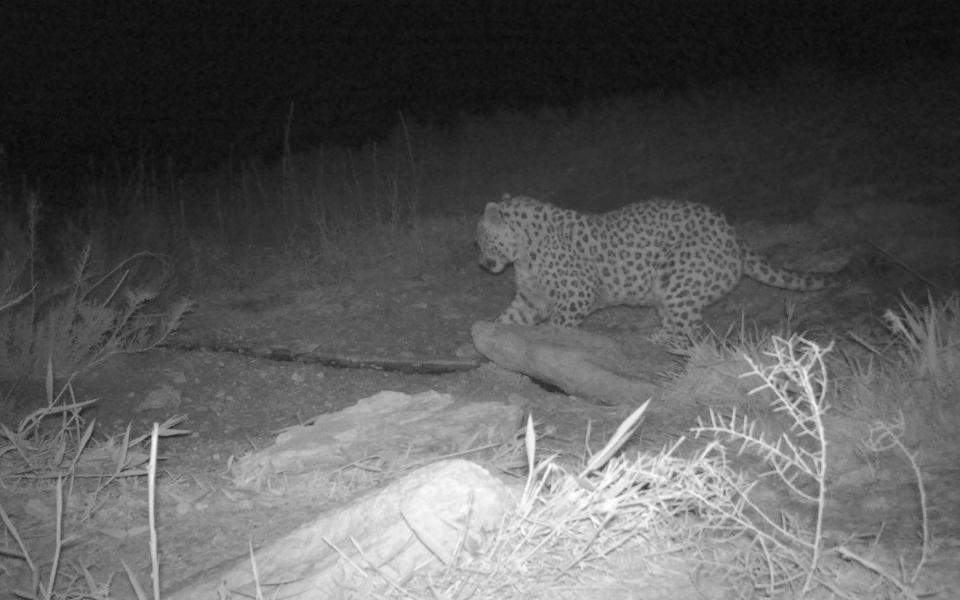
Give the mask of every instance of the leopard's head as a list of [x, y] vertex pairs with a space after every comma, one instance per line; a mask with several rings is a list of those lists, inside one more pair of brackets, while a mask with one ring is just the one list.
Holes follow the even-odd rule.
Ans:
[[477, 243], [479, 247], [479, 265], [494, 274], [502, 272], [507, 266], [517, 260], [521, 251], [521, 246], [516, 234], [502, 214], [500, 204], [491, 201], [486, 207], [483, 217], [478, 224], [477, 235]]

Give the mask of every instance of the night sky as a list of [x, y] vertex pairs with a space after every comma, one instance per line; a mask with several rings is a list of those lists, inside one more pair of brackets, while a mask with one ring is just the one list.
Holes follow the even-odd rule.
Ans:
[[226, 159], [275, 155], [282, 146], [283, 127], [291, 110], [294, 149], [304, 149], [324, 143], [359, 144], [391, 131], [400, 110], [408, 118], [450, 124], [460, 112], [481, 114], [503, 108], [573, 107], [586, 100], [653, 90], [691, 90], [729, 80], [746, 83], [774, 78], [792, 64], [834, 68], [844, 77], [877, 76], [901, 64], [949, 64], [957, 55], [958, 24], [949, 13], [954, 2], [877, 2], [816, 0], [576, 2], [478, 1], [414, 2], [141, 1], [59, 2], [4, 0], [0, 5], [0, 135], [6, 177], [37, 178], [141, 159], [186, 170], [212, 168]]

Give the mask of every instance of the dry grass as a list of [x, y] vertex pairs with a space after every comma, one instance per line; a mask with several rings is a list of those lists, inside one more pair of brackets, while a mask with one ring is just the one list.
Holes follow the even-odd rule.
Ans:
[[151, 303], [160, 293], [158, 289], [132, 288], [125, 283], [128, 263], [154, 258], [146, 253], [130, 257], [95, 279], [88, 271], [89, 245], [75, 264], [74, 280], [67, 290], [48, 299], [33, 310], [19, 310], [15, 307], [0, 316], [0, 327], [5, 333], [5, 344], [0, 347], [0, 361], [9, 371], [2, 374], [7, 377], [25, 375], [35, 377], [42, 373], [43, 365], [49, 361], [57, 366], [57, 376], [62, 377], [88, 369], [114, 354], [147, 350], [156, 347], [177, 329], [192, 303], [186, 300], [177, 301], [161, 312], [150, 314]]
[[[137, 253], [100, 272], [93, 272], [91, 265], [93, 248], [89, 240], [72, 263], [69, 282], [63, 283], [51, 276], [43, 277], [44, 269], [38, 264], [36, 238], [38, 203], [34, 200], [29, 205], [27, 231], [18, 238], [26, 241], [15, 252], [5, 252], [0, 267], [0, 279], [5, 285], [0, 306], [0, 378], [15, 379], [20, 377], [41, 378], [51, 364], [55, 367], [55, 376], [65, 378], [98, 364], [111, 355], [150, 349], [163, 342], [178, 327], [192, 303], [186, 300], [173, 301], [164, 309], [155, 308], [156, 300], [165, 282], [165, 258], [148, 252]], [[133, 282], [136, 275], [154, 271], [147, 282]], [[8, 232], [7, 239], [16, 238], [16, 232]]]
[[927, 378], [935, 385], [942, 388], [956, 388], [960, 380], [960, 293], [954, 293], [938, 303], [929, 293], [927, 306], [920, 306], [904, 296], [904, 300], [898, 310], [887, 310], [884, 316], [891, 330], [901, 343], [897, 352], [903, 365], [909, 365], [917, 376]]
[[905, 298], [898, 309], [887, 310], [884, 316], [890, 332], [888, 339], [868, 340], [856, 334], [849, 334], [866, 350], [866, 358], [849, 351], [844, 357], [848, 374], [842, 382], [842, 393], [850, 399], [850, 412], [858, 419], [870, 423], [878, 417], [887, 422], [903, 422], [903, 435], [908, 447], [929, 446], [942, 461], [953, 461], [957, 453], [955, 439], [960, 420], [957, 399], [960, 395], [960, 294], [955, 292], [941, 299], [929, 296], [926, 305], [920, 305]]
[[575, 471], [560, 464], [556, 456], [536, 459], [536, 437], [532, 421], [528, 419], [524, 448], [529, 474], [516, 506], [484, 546], [465, 539], [453, 555], [437, 553], [440, 569], [403, 583], [391, 580], [373, 566], [353, 565], [368, 585], [357, 597], [382, 598], [445, 598], [452, 599], [581, 597], [581, 593], [603, 583], [609, 558], [642, 542], [645, 551], [639, 560], [655, 563], [659, 556], [690, 551], [698, 545], [703, 519], [696, 517], [700, 497], [717, 498], [725, 493], [720, 480], [713, 475], [720, 466], [701, 456], [692, 460], [675, 457], [676, 446], [664, 449], [660, 454], [627, 456], [620, 449], [633, 435], [650, 402], [636, 409], [621, 425], [605, 446]]
[[[117, 479], [144, 476], [148, 455], [137, 449], [147, 439], [146, 435], [132, 436], [129, 426], [125, 433], [97, 441], [92, 440], [94, 423], [86, 421], [81, 414], [84, 409], [94, 404], [96, 400], [77, 401], [71, 382], [67, 381], [59, 390], [55, 390], [52, 368], [48, 368], [46, 380], [46, 404], [23, 417], [14, 428], [0, 422], [0, 483], [10, 485], [56, 479], [74, 480], [84, 478], [98, 481], [94, 492], [98, 493]], [[178, 435], [185, 432], [173, 429], [184, 417], [172, 417], [160, 425], [160, 436]]]
[[[156, 438], [189, 434], [174, 427], [185, 417], [173, 417], [153, 428], [152, 434], [132, 436], [129, 426], [124, 434], [101, 440], [93, 440], [94, 423], [84, 421], [81, 412], [96, 401], [77, 401], [69, 381], [58, 391], [54, 391], [53, 368], [48, 365], [46, 380], [46, 405], [23, 418], [15, 428], [0, 422], [0, 482], [3, 486], [20, 487], [29, 484], [49, 491], [50, 481], [55, 481], [56, 514], [52, 516], [55, 523], [55, 533], [52, 541], [53, 555], [48, 561], [35, 559], [33, 551], [0, 503], [0, 520], [12, 546], [0, 547], [0, 555], [20, 562], [27, 568], [27, 587], [11, 590], [17, 597], [41, 600], [83, 598], [110, 599], [110, 582], [97, 582], [86, 564], [71, 562], [73, 577], [60, 573], [62, 550], [78, 540], [64, 538], [65, 522], [87, 519], [89, 515], [77, 515], [77, 507], [98, 505], [96, 499], [109, 486], [120, 479], [147, 477], [150, 483], [150, 526], [154, 553], [156, 544], [153, 500], [156, 471]], [[12, 580], [18, 569], [6, 567], [7, 576]], [[93, 487], [78, 485], [82, 479], [93, 481]], [[50, 566], [45, 578], [40, 567], [48, 562]], [[148, 439], [151, 444], [144, 453], [143, 445]]]

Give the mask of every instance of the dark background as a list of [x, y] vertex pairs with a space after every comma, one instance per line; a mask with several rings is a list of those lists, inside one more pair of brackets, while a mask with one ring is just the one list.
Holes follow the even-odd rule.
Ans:
[[389, 133], [400, 115], [445, 126], [454, 125], [458, 114], [549, 106], [574, 108], [585, 100], [657, 90], [689, 89], [726, 82], [770, 81], [797, 64], [832, 69], [844, 78], [874, 77], [904, 66], [933, 69], [955, 62], [959, 37], [955, 2], [875, 2], [828, 0], [549, 2], [512, 1], [378, 2], [120, 1], [58, 3], [10, 1], [0, 3], [0, 139], [3, 175], [28, 184], [46, 178], [68, 178], [109, 165], [122, 169], [143, 160], [181, 171], [202, 170], [249, 156], [274, 157], [283, 150], [283, 131], [289, 119], [293, 152], [326, 143], [356, 145]]

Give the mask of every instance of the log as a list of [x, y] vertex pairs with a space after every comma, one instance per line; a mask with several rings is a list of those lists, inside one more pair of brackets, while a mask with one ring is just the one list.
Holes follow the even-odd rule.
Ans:
[[556, 386], [568, 394], [603, 404], [638, 404], [652, 397], [659, 397], [662, 393], [661, 387], [642, 375], [650, 369], [642, 357], [628, 356], [620, 345], [611, 338], [577, 329], [484, 322], [476, 322], [471, 329], [474, 345], [481, 354], [502, 367], [523, 373], [535, 379]]

